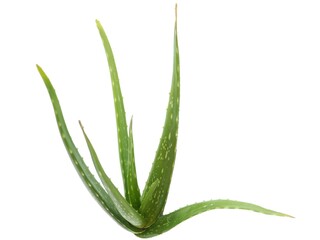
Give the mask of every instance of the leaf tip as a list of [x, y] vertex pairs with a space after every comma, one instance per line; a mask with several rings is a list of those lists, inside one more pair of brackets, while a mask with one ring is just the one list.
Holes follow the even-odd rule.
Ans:
[[36, 63], [36, 67], [39, 72], [43, 72], [42, 68], [37, 64]]
[[177, 2], [175, 5], [175, 22], [177, 22]]
[[98, 26], [98, 29], [102, 28], [100, 21], [97, 19], [95, 20], [96, 24], [97, 28]]
[[78, 120], [78, 122], [82, 130], [84, 130], [84, 128], [81, 122], [81, 120]]
[[294, 216], [287, 214], [283, 214], [284, 217], [295, 218]]

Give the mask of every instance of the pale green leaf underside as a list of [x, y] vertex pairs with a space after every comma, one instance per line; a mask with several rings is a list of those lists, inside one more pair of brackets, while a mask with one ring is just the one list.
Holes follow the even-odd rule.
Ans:
[[59, 101], [54, 89], [49, 79], [41, 67], [37, 65], [37, 68], [45, 84], [51, 99], [52, 104], [54, 109], [56, 119], [61, 137], [66, 149], [73, 164], [84, 184], [95, 199], [106, 212], [117, 222], [122, 226], [128, 230], [132, 232], [139, 232], [142, 230], [133, 226], [121, 216], [110, 197], [101, 186], [92, 174], [89, 169], [84, 162], [75, 145], [70, 135], [65, 122]]
[[229, 200], [212, 200], [190, 205], [177, 210], [169, 214], [161, 216], [156, 222], [143, 232], [135, 235], [140, 237], [145, 238], [156, 236], [165, 232], [171, 229], [182, 222], [194, 216], [207, 211], [217, 209], [238, 209], [249, 210], [265, 214], [286, 217], [292, 217], [292, 216], [261, 207], [260, 206], [244, 202]]
[[127, 126], [125, 110], [117, 70], [112, 50], [109, 41], [105, 32], [102, 26], [98, 20], [96, 20], [96, 24], [100, 34], [104, 47], [108, 62], [109, 69], [111, 80], [114, 100], [114, 104], [116, 116], [117, 129], [118, 135], [118, 142], [120, 162], [121, 169], [124, 186], [125, 197], [130, 204], [137, 209], [140, 207], [140, 192], [137, 181], [136, 177], [136, 168], [131, 166], [134, 165], [134, 159], [131, 157], [133, 153], [130, 153]]
[[94, 148], [86, 133], [85, 132], [83, 127], [80, 122], [79, 122], [85, 138], [88, 147], [95, 167], [98, 174], [107, 192], [112, 200], [118, 211], [125, 219], [133, 225], [140, 228], [144, 227], [145, 223], [145, 221], [143, 217], [131, 206], [130, 205], [114, 185], [111, 180], [107, 175], [104, 170], [101, 164]]

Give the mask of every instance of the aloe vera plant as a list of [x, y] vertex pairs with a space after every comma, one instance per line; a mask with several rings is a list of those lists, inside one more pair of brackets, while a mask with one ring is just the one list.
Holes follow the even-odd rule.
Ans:
[[91, 194], [106, 212], [117, 222], [124, 228], [139, 237], [144, 238], [156, 236], [165, 232], [191, 217], [209, 210], [218, 209], [243, 209], [271, 215], [291, 217], [290, 215], [285, 214], [271, 210], [252, 204], [238, 201], [228, 200], [211, 200], [193, 204], [187, 206], [168, 214], [163, 214], [166, 203], [175, 162], [179, 119], [180, 91], [180, 70], [179, 53], [177, 31], [177, 15], [175, 19], [174, 31], [173, 75], [165, 122], [161, 138], [151, 170], [142, 194], [140, 192], [137, 180], [134, 153], [134, 149], [132, 129], [132, 120], [128, 130], [122, 95], [115, 62], [112, 50], [105, 32], [99, 21], [96, 22], [104, 47], [108, 62], [112, 86], [118, 133], [118, 143], [120, 163], [124, 185], [124, 197], [118, 190], [106, 173], [102, 167], [94, 148], [80, 121], [79, 122], [96, 170], [103, 186], [96, 179], [87, 166], [78, 151], [69, 133], [65, 122], [60, 104], [54, 88], [49, 79], [41, 67], [37, 65], [37, 68], [44, 82], [50, 96], [61, 137], [64, 144], [74, 166], [83, 182]]

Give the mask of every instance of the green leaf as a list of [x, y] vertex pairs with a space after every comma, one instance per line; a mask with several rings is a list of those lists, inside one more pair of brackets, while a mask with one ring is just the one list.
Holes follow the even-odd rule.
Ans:
[[84, 129], [80, 121], [79, 122], [82, 130], [88, 147], [95, 167], [98, 174], [107, 192], [112, 200], [118, 211], [125, 219], [133, 225], [137, 227], [141, 228], [145, 225], [145, 221], [141, 215], [132, 207], [120, 193], [116, 187], [114, 185], [111, 180], [107, 175], [104, 170], [99, 160], [95, 150], [88, 137], [84, 130]]
[[178, 132], [179, 116], [180, 92], [180, 72], [179, 53], [177, 33], [177, 21], [176, 19], [174, 30], [174, 47], [173, 70], [173, 74], [170, 94], [163, 131], [153, 164], [142, 196], [142, 205], [145, 205], [144, 201], [148, 201], [146, 194], [155, 181], [159, 180], [159, 186], [155, 189], [154, 196], [155, 200], [152, 207], [148, 208], [150, 210], [141, 212], [147, 220], [147, 226], [148, 226], [155, 222], [158, 217], [162, 214], [166, 203], [172, 176], [176, 154], [176, 149]]
[[142, 230], [133, 226], [121, 216], [110, 197], [101, 186], [92, 174], [89, 169], [84, 162], [75, 145], [70, 135], [65, 122], [59, 101], [54, 88], [51, 83], [49, 79], [41, 67], [37, 65], [37, 68], [44, 82], [50, 96], [51, 100], [54, 110], [56, 119], [61, 137], [66, 149], [73, 164], [84, 184], [87, 188], [94, 198], [105, 211], [117, 222], [123, 227], [128, 230], [132, 232], [136, 233]]
[[139, 212], [143, 212], [143, 213], [147, 212], [151, 212], [155, 204], [157, 204], [156, 193], [155, 195], [156, 191], [155, 190], [157, 189], [160, 183], [159, 179], [157, 179], [150, 187], [148, 191], [145, 195], [145, 199], [139, 210]]
[[179, 209], [169, 214], [163, 215], [164, 209], [168, 195], [176, 154], [179, 119], [180, 91], [180, 72], [179, 53], [177, 33], [177, 12], [176, 15], [174, 33], [174, 45], [173, 74], [169, 99], [163, 131], [153, 164], [141, 198], [136, 173], [132, 127], [132, 118], [130, 122], [129, 133], [127, 127], [125, 111], [116, 67], [112, 51], [106, 35], [99, 21], [96, 21], [99, 32], [104, 46], [108, 61], [111, 78], [113, 92], [117, 126], [118, 130], [118, 142], [120, 162], [124, 184], [125, 199], [120, 193], [106, 174], [91, 143], [82, 126], [81, 127], [94, 163], [94, 165], [105, 188], [104, 190], [87, 167], [74, 144], [66, 126], [61, 108], [54, 89], [49, 79], [41, 68], [37, 65], [38, 70], [48, 90], [54, 110], [61, 137], [69, 155], [81, 179], [91, 194], [105, 211], [124, 228], [136, 234], [137, 237], [146, 238], [156, 236], [165, 232], [171, 229], [182, 222], [194, 216], [207, 211], [215, 209], [243, 209], [271, 215], [290, 217], [292, 216], [251, 204], [243, 202], [228, 200], [214, 200], [197, 203]]
[[133, 136], [132, 125], [132, 118], [131, 118], [129, 130], [128, 147], [128, 169], [127, 174], [131, 175], [132, 176], [127, 176], [129, 186], [130, 186], [131, 191], [129, 195], [128, 194], [129, 199], [128, 202], [131, 203], [132, 207], [136, 209], [137, 210], [139, 209], [141, 204], [140, 199], [141, 198], [140, 191], [137, 180], [135, 165], [134, 146]]
[[[129, 149], [128, 144], [129, 144], [127, 128], [126, 116], [124, 106], [123, 99], [119, 82], [119, 79], [115, 62], [112, 50], [106, 34], [102, 26], [98, 20], [96, 20], [97, 27], [99, 31], [104, 47], [108, 62], [112, 86], [114, 101], [118, 134], [118, 142], [120, 163], [122, 172], [122, 176], [124, 184], [125, 197], [130, 204], [138, 209], [140, 204], [136, 204], [140, 202], [140, 192], [138, 187], [137, 179], [133, 176], [136, 176], [136, 167], [130, 167], [131, 164], [134, 164], [129, 159]], [[134, 184], [130, 186], [129, 182]]]
[[280, 216], [285, 217], [292, 217], [292, 216], [261, 207], [260, 206], [244, 202], [229, 200], [210, 200], [212, 201], [207, 201], [190, 205], [177, 210], [169, 214], [162, 216], [152, 225], [142, 233], [136, 234], [138, 237], [145, 238], [156, 236], [165, 232], [171, 229], [180, 223], [194, 216], [207, 211], [217, 209], [238, 209], [249, 210], [264, 214]]

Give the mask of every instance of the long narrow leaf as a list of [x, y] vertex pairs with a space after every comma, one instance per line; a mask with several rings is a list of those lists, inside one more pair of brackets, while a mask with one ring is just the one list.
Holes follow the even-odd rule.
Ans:
[[[129, 155], [128, 150], [128, 137], [126, 117], [124, 106], [123, 99], [119, 82], [119, 79], [115, 62], [112, 50], [106, 34], [102, 26], [98, 20], [96, 20], [97, 27], [99, 31], [104, 47], [108, 62], [112, 86], [114, 101], [115, 110], [118, 133], [118, 143], [120, 162], [122, 172], [122, 176], [124, 185], [125, 198], [134, 206], [136, 206], [136, 203], [140, 201], [140, 193], [139, 188], [134, 187], [138, 185], [137, 180], [133, 177], [136, 176], [136, 167], [129, 167], [130, 163], [128, 159]], [[131, 188], [128, 182], [134, 183]]]
[[261, 207], [260, 206], [244, 202], [229, 200], [210, 200], [212, 201], [207, 201], [190, 205], [177, 210], [169, 214], [162, 216], [151, 226], [143, 232], [136, 235], [142, 238], [146, 238], [156, 236], [165, 232], [171, 229], [180, 223], [194, 216], [207, 211], [217, 209], [238, 209], [249, 210], [264, 214], [280, 216], [285, 217], [292, 217], [292, 216]]
[[98, 174], [106, 190], [113, 202], [120, 214], [129, 222], [133, 225], [137, 227], [141, 228], [145, 225], [145, 221], [141, 215], [132, 207], [120, 193], [116, 187], [114, 185], [111, 180], [107, 175], [104, 170], [99, 160], [95, 150], [83, 128], [81, 122], [79, 122], [86, 141], [88, 147], [95, 167]]
[[73, 164], [84, 184], [87, 188], [94, 198], [105, 211], [117, 222], [123, 227], [128, 230], [136, 233], [142, 230], [133, 226], [127, 221], [122, 217], [116, 208], [111, 199], [92, 174], [84, 162], [75, 145], [70, 135], [65, 122], [59, 101], [54, 88], [51, 83], [49, 79], [41, 67], [37, 65], [37, 68], [44, 82], [50, 96], [59, 130], [61, 137], [66, 149]]
[[136, 209], [137, 211], [140, 207], [141, 203], [141, 198], [140, 191], [137, 180], [135, 162], [134, 148], [134, 144], [132, 126], [132, 117], [131, 119], [129, 128], [128, 149], [128, 169], [127, 174], [131, 175], [127, 177], [129, 186], [134, 189], [136, 190], [132, 190], [128, 196], [129, 198], [128, 202], [131, 203], [132, 207]]
[[141, 212], [147, 220], [147, 226], [151, 225], [162, 213], [166, 203], [172, 176], [176, 154], [176, 150], [178, 130], [179, 116], [180, 94], [180, 70], [179, 53], [177, 33], [177, 19], [175, 20], [174, 35], [174, 47], [173, 74], [170, 94], [163, 131], [153, 164], [142, 196], [142, 205], [146, 200], [147, 202], [146, 195], [154, 181], [160, 180], [159, 186], [155, 189], [153, 199], [155, 199], [152, 207], [148, 208], [149, 211]]

